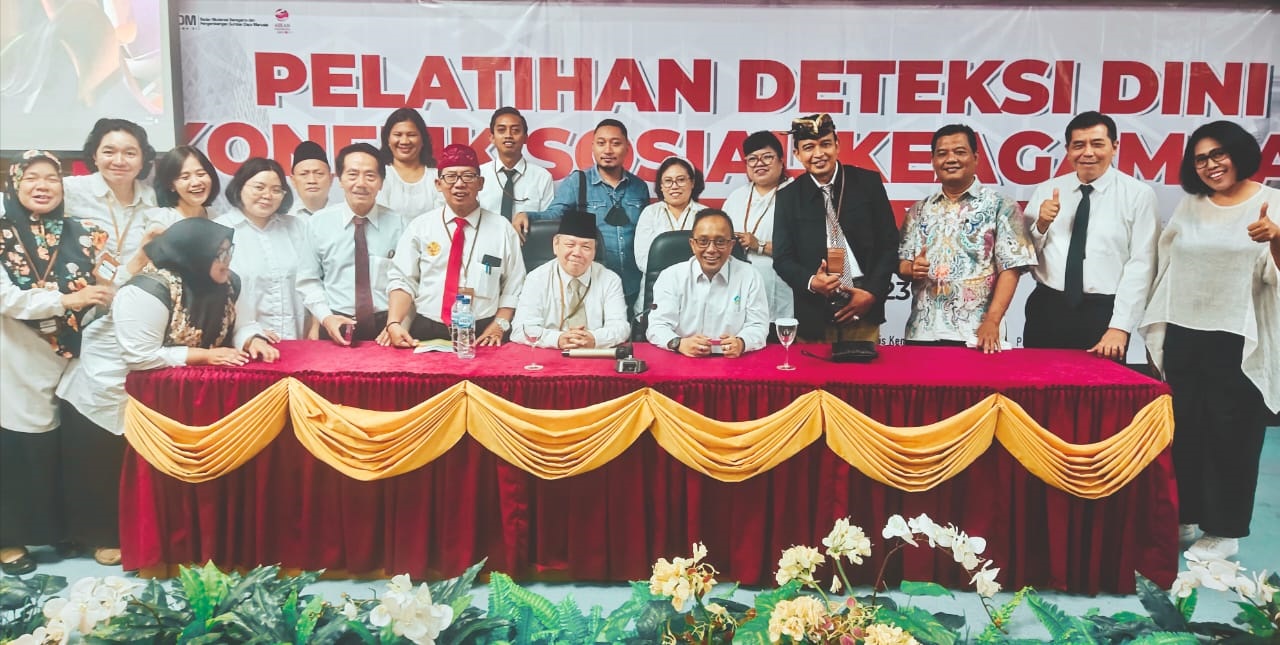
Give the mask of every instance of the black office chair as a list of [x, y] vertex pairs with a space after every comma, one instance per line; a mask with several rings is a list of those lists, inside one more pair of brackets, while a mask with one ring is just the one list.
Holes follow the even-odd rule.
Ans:
[[[662, 232], [653, 241], [649, 250], [643, 298], [644, 308], [634, 323], [632, 339], [638, 342], [644, 340], [648, 322], [648, 313], [652, 310], [653, 300], [653, 287], [660, 273], [668, 267], [688, 260], [694, 256], [689, 241], [692, 232], [688, 230]], [[733, 257], [749, 263], [745, 249], [735, 242], [732, 252]]]
[[552, 220], [534, 220], [529, 222], [529, 228], [522, 251], [526, 271], [530, 271], [555, 257], [553, 246], [553, 239], [559, 229], [560, 219]]

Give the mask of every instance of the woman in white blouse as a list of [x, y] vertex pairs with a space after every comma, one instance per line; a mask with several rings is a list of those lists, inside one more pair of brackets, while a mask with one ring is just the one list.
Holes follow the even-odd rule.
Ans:
[[793, 317], [793, 295], [790, 288], [773, 269], [772, 240], [775, 225], [774, 207], [777, 191], [791, 181], [785, 174], [785, 159], [781, 144], [772, 132], [758, 131], [745, 138], [741, 149], [750, 183], [735, 190], [724, 202], [723, 209], [733, 220], [738, 241], [747, 252], [750, 262], [761, 275], [770, 307], [770, 320]]
[[298, 269], [306, 247], [306, 223], [289, 213], [293, 198], [282, 167], [272, 159], [254, 158], [243, 163], [227, 186], [226, 197], [233, 210], [214, 220], [236, 231], [238, 250], [230, 266], [241, 279], [240, 309], [249, 319], [259, 324], [268, 338], [293, 340], [305, 337], [306, 311], [302, 296], [296, 287]]
[[118, 267], [112, 281], [120, 286], [146, 265], [146, 257], [135, 257], [143, 244], [146, 230], [144, 219], [146, 211], [157, 207], [155, 194], [151, 187], [141, 182], [148, 177], [156, 155], [155, 149], [149, 144], [146, 130], [129, 120], [104, 118], [96, 122], [84, 145], [83, 157], [92, 175], [67, 177], [64, 181], [67, 214], [96, 226], [107, 233], [107, 243], [101, 259], [109, 267]]
[[[216, 201], [220, 185], [218, 174], [206, 156], [196, 148], [184, 144], [156, 158], [154, 183], [157, 207], [146, 211], [143, 215], [143, 224], [145, 231], [142, 242], [143, 246], [175, 222], [185, 218], [196, 217], [211, 219], [210, 207]], [[135, 264], [145, 265], [145, 254], [140, 249], [134, 254]]]
[[[704, 189], [704, 180], [701, 172], [694, 168], [690, 162], [678, 157], [669, 157], [659, 165], [654, 187], [658, 200], [641, 211], [637, 222], [634, 241], [635, 260], [642, 276], [640, 294], [644, 293], [643, 276], [647, 270], [649, 250], [655, 237], [667, 231], [691, 230], [696, 213], [706, 207], [696, 201]], [[642, 297], [637, 300], [636, 307], [643, 307]]]
[[28, 150], [10, 169], [10, 190], [5, 196], [4, 216], [0, 218], [0, 368], [0, 567], [8, 575], [27, 574], [37, 565], [24, 546], [60, 542], [66, 538], [60, 491], [61, 452], [70, 442], [61, 421], [54, 389], [81, 346], [81, 327], [90, 309], [111, 304], [114, 287], [94, 285], [95, 230], [64, 214], [61, 163], [52, 153]]
[[237, 303], [239, 281], [230, 269], [234, 230], [199, 217], [178, 221], [145, 247], [152, 264], [119, 290], [106, 317], [93, 322], [84, 330], [81, 359], [59, 383], [57, 394], [69, 404], [62, 420], [67, 434], [96, 435], [95, 441], [112, 448], [63, 456], [64, 493], [67, 518], [77, 518], [83, 526], [75, 537], [94, 549], [98, 562], [118, 561], [118, 484], [123, 461], [125, 384], [129, 371], [189, 365], [240, 366], [254, 359], [273, 362], [279, 355], [255, 323], [243, 319]]
[[1260, 167], [1261, 152], [1257, 141], [1240, 126], [1224, 120], [1203, 125], [1189, 137], [1180, 169], [1180, 181], [1188, 196], [1178, 205], [1159, 241], [1157, 276], [1141, 328], [1153, 363], [1171, 387], [1176, 429], [1172, 449], [1178, 490], [1181, 537], [1188, 542], [1202, 529], [1203, 535], [1188, 551], [1201, 558], [1228, 558], [1238, 553], [1238, 538], [1248, 536], [1267, 419], [1280, 408], [1280, 226], [1271, 218], [1280, 212], [1280, 192], [1249, 179]]
[[420, 215], [439, 206], [439, 193], [434, 184], [437, 174], [432, 148], [432, 142], [424, 120], [416, 110], [409, 108], [401, 108], [394, 111], [387, 119], [381, 131], [381, 160], [388, 168], [382, 189], [378, 192], [377, 202], [396, 212], [408, 223]]

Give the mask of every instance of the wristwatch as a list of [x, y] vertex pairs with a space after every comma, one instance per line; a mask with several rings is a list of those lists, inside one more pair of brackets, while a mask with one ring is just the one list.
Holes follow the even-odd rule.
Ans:
[[679, 347], [682, 340], [681, 338], [677, 336], [668, 341], [666, 345], [669, 350], [674, 351], [679, 351]]
[[511, 327], [511, 323], [506, 319], [499, 317], [495, 317], [494, 322], [496, 322], [500, 328], [504, 333], [509, 332]]

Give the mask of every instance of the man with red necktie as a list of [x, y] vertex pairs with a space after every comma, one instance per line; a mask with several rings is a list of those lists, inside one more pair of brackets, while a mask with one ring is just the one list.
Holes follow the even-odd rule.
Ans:
[[[471, 309], [477, 320], [477, 346], [500, 345], [509, 329], [526, 272], [517, 232], [501, 215], [480, 208], [478, 196], [484, 184], [475, 150], [466, 145], [454, 144], [445, 148], [439, 160], [436, 186], [444, 198], [444, 205], [417, 218], [408, 226], [395, 253], [388, 282], [389, 322], [378, 338], [378, 344], [412, 348], [415, 339], [450, 339], [451, 309], [457, 295], [468, 295], [472, 298]], [[418, 314], [407, 330], [401, 322], [414, 310]]]

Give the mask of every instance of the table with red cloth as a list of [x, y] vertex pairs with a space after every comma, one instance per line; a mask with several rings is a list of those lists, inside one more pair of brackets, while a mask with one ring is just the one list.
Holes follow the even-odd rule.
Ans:
[[[782, 550], [795, 544], [818, 546], [837, 518], [848, 516], [878, 544], [888, 516], [926, 514], [987, 540], [987, 551], [1007, 590], [1027, 585], [1078, 592], [1132, 592], [1135, 570], [1167, 587], [1177, 573], [1177, 506], [1170, 455], [1167, 449], [1128, 485], [1109, 497], [1088, 501], [1046, 485], [996, 443], [961, 474], [926, 492], [907, 493], [869, 479], [818, 441], [768, 472], [738, 483], [721, 482], [692, 470], [669, 455], [646, 432], [619, 457], [592, 472], [558, 480], [542, 480], [496, 457], [468, 435], [430, 464], [403, 475], [367, 482], [350, 479], [309, 454], [288, 427], [245, 465], [213, 481], [191, 484], [161, 473], [130, 448], [121, 478], [121, 537], [125, 569], [164, 574], [178, 564], [212, 561], [226, 568], [278, 563], [285, 567], [369, 575], [409, 574], [415, 579], [451, 576], [487, 556], [487, 567], [523, 579], [603, 581], [646, 580], [657, 557], [689, 556], [692, 542], [704, 542], [721, 579], [768, 587]], [[991, 355], [961, 348], [886, 347], [872, 364], [835, 364], [791, 350], [795, 372], [778, 371], [784, 348], [772, 345], [738, 359], [691, 359], [638, 343], [634, 352], [649, 365], [643, 374], [616, 374], [611, 360], [562, 358], [557, 352], [518, 345], [479, 349], [475, 360], [364, 345], [354, 348], [305, 341], [280, 343], [280, 361], [236, 367], [189, 367], [132, 373], [126, 388], [137, 401], [183, 424], [202, 425], [217, 421], [283, 377], [292, 376], [332, 403], [385, 411], [405, 410], [463, 380], [529, 408], [574, 409], [610, 400], [647, 386], [717, 421], [760, 419], [819, 387], [878, 421], [895, 426], [920, 426], [953, 416], [993, 393], [1006, 395], [1059, 437], [1074, 444], [1097, 442], [1124, 426], [1168, 387], [1127, 368], [1082, 352], [1020, 349]], [[970, 580], [948, 552], [906, 548], [888, 567], [889, 579], [931, 580], [962, 589]], [[855, 585], [873, 582], [884, 548], [856, 570]], [[546, 367], [540, 372], [521, 369], [533, 356]]]

